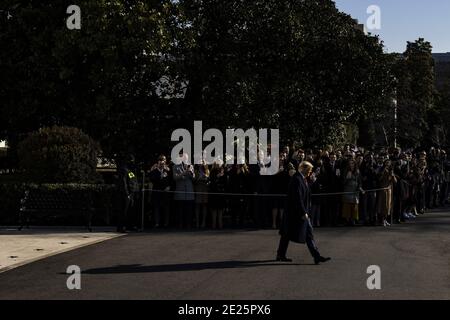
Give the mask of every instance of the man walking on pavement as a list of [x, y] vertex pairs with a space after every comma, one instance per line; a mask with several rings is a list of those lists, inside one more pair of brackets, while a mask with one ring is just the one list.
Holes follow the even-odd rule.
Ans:
[[315, 243], [313, 235], [313, 229], [308, 215], [310, 208], [310, 201], [311, 195], [307, 179], [312, 173], [313, 165], [307, 161], [303, 161], [298, 168], [298, 172], [291, 178], [288, 189], [287, 207], [280, 226], [280, 234], [281, 236], [277, 253], [276, 261], [289, 262], [293, 260], [286, 257], [289, 241], [297, 243], [306, 243], [316, 265], [322, 262], [328, 261], [332, 258], [326, 258], [321, 256]]

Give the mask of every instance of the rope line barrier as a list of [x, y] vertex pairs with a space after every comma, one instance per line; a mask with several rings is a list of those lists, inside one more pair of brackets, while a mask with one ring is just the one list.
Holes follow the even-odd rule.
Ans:
[[[237, 193], [215, 192], [209, 192], [175, 191], [171, 191], [173, 190], [167, 191], [163, 190], [145, 189], [145, 188], [140, 191], [143, 192], [148, 192], [163, 193], [180, 194], [213, 195], [236, 196], [246, 196], [269, 197], [287, 197], [287, 194], [272, 194], [250, 193]], [[314, 197], [323, 196], [347, 195], [363, 193], [371, 193], [380, 191], [391, 190], [391, 186], [386, 188], [384, 188], [365, 190], [361, 191], [349, 192], [326, 193], [310, 194]]]

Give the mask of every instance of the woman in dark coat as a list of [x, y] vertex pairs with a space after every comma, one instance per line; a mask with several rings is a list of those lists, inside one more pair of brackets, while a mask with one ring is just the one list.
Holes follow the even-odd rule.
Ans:
[[160, 227], [161, 223], [161, 210], [164, 214], [163, 219], [164, 227], [168, 227], [169, 223], [170, 215], [170, 199], [168, 191], [170, 190], [170, 169], [166, 162], [166, 158], [164, 155], [160, 155], [156, 164], [152, 166], [149, 175], [150, 180], [153, 184], [151, 198], [151, 202], [153, 206], [153, 210], [154, 222], [156, 228]]
[[[243, 227], [246, 219], [245, 214], [248, 210], [246, 205], [249, 199], [243, 195], [249, 193], [248, 185], [247, 181], [248, 175], [248, 170], [246, 164], [238, 164], [234, 165], [229, 175], [229, 191], [235, 195], [230, 197], [230, 202], [232, 221], [233, 226]], [[242, 196], [238, 196], [238, 194], [242, 194]]]
[[224, 194], [226, 192], [227, 184], [227, 177], [225, 173], [225, 169], [223, 165], [214, 162], [210, 175], [210, 193], [221, 193], [219, 194], [211, 194], [209, 197], [209, 204], [211, 209], [212, 219], [212, 228], [215, 229], [223, 229], [223, 213], [226, 206], [226, 198]]

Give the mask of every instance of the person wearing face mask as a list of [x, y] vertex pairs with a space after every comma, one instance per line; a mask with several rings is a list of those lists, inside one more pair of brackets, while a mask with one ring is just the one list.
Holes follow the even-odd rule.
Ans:
[[292, 259], [287, 258], [286, 255], [290, 240], [295, 243], [306, 243], [316, 265], [331, 259], [323, 257], [319, 252], [314, 240], [313, 229], [309, 217], [311, 198], [311, 194], [307, 180], [312, 173], [313, 165], [308, 162], [303, 162], [298, 166], [298, 171], [291, 179], [288, 187], [286, 212], [283, 215], [279, 233], [281, 237], [278, 248], [276, 260], [283, 262], [292, 262]]

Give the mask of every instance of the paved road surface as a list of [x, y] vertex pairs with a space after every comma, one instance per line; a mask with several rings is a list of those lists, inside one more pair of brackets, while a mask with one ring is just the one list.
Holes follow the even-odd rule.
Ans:
[[[54, 256], [0, 274], [0, 299], [450, 299], [450, 211], [430, 213], [420, 217], [417, 221], [385, 229], [381, 227], [366, 227], [323, 229], [315, 230], [317, 241], [322, 254], [334, 258], [331, 262], [317, 266], [313, 264], [305, 245], [291, 245], [287, 254], [295, 261], [289, 264], [273, 261], [279, 238], [276, 231], [266, 230], [256, 231], [159, 232], [129, 235]], [[66, 286], [66, 268], [74, 263], [82, 269], [81, 290], [68, 290]], [[366, 286], [367, 268], [371, 265], [378, 265], [381, 269], [381, 290], [369, 291]]]
[[96, 230], [93, 232], [88, 232], [84, 229], [78, 230], [74, 229], [54, 228], [34, 228], [30, 229], [26, 229], [19, 231], [15, 228], [0, 228], [0, 273], [53, 255], [114, 238], [123, 235], [113, 232]]

